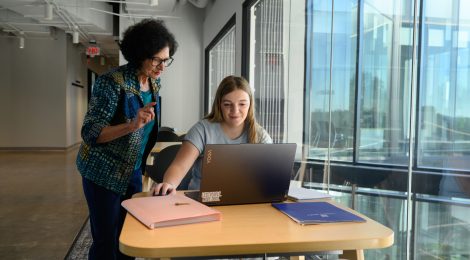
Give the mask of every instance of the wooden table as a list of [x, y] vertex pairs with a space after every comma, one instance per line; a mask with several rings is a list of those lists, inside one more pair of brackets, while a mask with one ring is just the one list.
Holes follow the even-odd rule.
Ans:
[[[201, 223], [160, 228], [150, 230], [129, 214], [126, 217], [120, 238], [120, 250], [125, 254], [138, 257], [156, 257], [163, 258], [197, 256], [209, 256], [287, 253], [300, 256], [302, 252], [312, 252], [338, 250], [343, 250], [343, 257], [350, 259], [364, 259], [363, 249], [384, 248], [393, 245], [394, 239], [394, 234], [392, 230], [375, 221], [370, 219], [363, 215], [337, 204], [336, 205], [364, 217], [367, 221], [363, 223], [340, 223], [313, 225], [299, 225], [269, 204], [250, 204], [246, 205], [220, 206], [214, 208], [222, 212], [222, 221]], [[136, 196], [147, 196], [147, 193], [140, 193]]]

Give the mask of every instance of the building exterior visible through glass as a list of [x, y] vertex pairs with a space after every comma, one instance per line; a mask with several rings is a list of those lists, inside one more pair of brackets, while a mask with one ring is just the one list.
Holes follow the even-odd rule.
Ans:
[[[470, 222], [467, 217], [470, 213], [470, 110], [470, 6], [470, 0], [451, 0], [444, 3], [436, 0], [411, 1], [403, 0], [337, 0], [333, 1], [315, 0], [300, 1], [286, 0], [259, 0], [247, 5], [250, 20], [248, 52], [248, 76], [255, 89], [259, 122], [268, 130], [275, 142], [301, 142], [305, 148], [300, 163], [306, 164], [303, 181], [311, 188], [327, 188], [337, 196], [337, 200], [392, 228], [396, 234], [394, 247], [380, 250], [365, 250], [366, 258], [377, 259], [470, 259]], [[295, 94], [300, 86], [291, 83], [299, 70], [303, 71], [303, 100], [296, 99]], [[291, 48], [301, 37], [303, 41], [303, 49]], [[292, 104], [301, 106], [296, 113], [289, 112]], [[412, 211], [411, 227], [407, 225], [406, 215]], [[301, 139], [290, 134], [302, 128]], [[302, 122], [293, 126], [291, 121]], [[412, 204], [406, 203], [409, 196]]]

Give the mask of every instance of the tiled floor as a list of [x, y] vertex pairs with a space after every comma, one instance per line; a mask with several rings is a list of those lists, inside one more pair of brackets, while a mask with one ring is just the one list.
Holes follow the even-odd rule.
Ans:
[[88, 214], [87, 208], [81, 185], [81, 178], [75, 166], [75, 160], [78, 148], [68, 151], [8, 152], [0, 151], [0, 259], [63, 259]]

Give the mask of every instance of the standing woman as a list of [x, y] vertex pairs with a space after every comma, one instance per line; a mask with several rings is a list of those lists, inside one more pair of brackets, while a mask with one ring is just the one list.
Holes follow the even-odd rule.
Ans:
[[272, 140], [268, 133], [256, 122], [254, 110], [254, 102], [252, 90], [248, 83], [244, 78], [235, 76], [228, 76], [221, 81], [218, 87], [212, 107], [212, 111], [205, 118], [194, 125], [185, 136], [183, 143], [174, 160], [166, 171], [162, 183], [156, 184], [152, 189], [155, 194], [162, 194], [175, 193], [178, 186], [188, 171], [193, 170], [187, 174], [192, 174], [188, 189], [199, 189], [201, 178], [202, 155], [204, 154], [204, 148], [206, 144], [230, 144], [253, 143], [272, 143]]
[[177, 42], [161, 20], [146, 19], [130, 27], [124, 32], [120, 47], [121, 51], [128, 63], [97, 78], [93, 88], [93, 92], [81, 131], [83, 141], [80, 148], [77, 159], [77, 167], [82, 177], [83, 189], [88, 204], [93, 242], [89, 252], [89, 259], [130, 259], [119, 251], [119, 237], [126, 212], [121, 206], [121, 202], [136, 193], [142, 191], [142, 171], [147, 156], [155, 143], [158, 130], [158, 112], [160, 108], [158, 101], [159, 91], [161, 87], [159, 78], [164, 69], [172, 63], [174, 54], [177, 48]]

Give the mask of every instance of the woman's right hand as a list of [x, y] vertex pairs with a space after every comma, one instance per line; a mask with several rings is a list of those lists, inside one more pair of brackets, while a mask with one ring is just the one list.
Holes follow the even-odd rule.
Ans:
[[165, 182], [161, 182], [163, 183], [155, 183], [153, 184], [151, 189], [150, 190], [152, 195], [155, 196], [160, 196], [165, 195], [176, 194], [176, 188], [173, 184]]
[[155, 116], [154, 107], [156, 104], [156, 102], [150, 102], [142, 108], [139, 109], [136, 116], [132, 122], [134, 131], [143, 127], [147, 124], [155, 119]]

